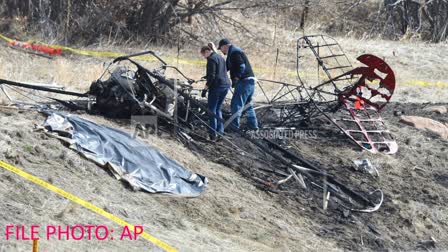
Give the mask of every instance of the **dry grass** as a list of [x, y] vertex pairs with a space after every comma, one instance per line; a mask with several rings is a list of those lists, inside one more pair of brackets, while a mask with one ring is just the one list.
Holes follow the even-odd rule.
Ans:
[[[175, 140], [165, 137], [160, 138], [152, 136], [144, 141], [193, 172], [207, 176], [210, 182], [206, 192], [197, 198], [170, 197], [128, 190], [104, 170], [63, 146], [57, 139], [45, 137], [42, 133], [32, 132], [32, 124], [42, 124], [44, 116], [36, 112], [24, 113], [0, 110], [0, 122], [3, 132], [0, 136], [0, 159], [11, 163], [16, 159], [21, 162], [19, 166], [26, 171], [100, 207], [135, 225], [143, 225], [147, 232], [183, 251], [296, 251], [296, 249], [308, 251], [322, 251], [328, 247], [332, 251], [340, 251], [334, 241], [323, 239], [313, 232], [319, 227], [300, 212], [294, 211], [274, 200], [272, 195], [259, 190], [233, 170], [212, 162], [186, 148]], [[19, 223], [25, 225], [37, 224], [43, 227], [50, 224], [63, 226], [84, 223], [95, 225], [105, 225], [116, 230], [121, 230], [118, 225], [82, 207], [73, 205], [68, 201], [45, 189], [11, 174], [4, 169], [0, 170], [0, 201], [7, 203], [0, 219], [0, 225], [11, 223]], [[147, 240], [140, 238], [135, 241], [122, 240], [86, 241], [47, 240], [41, 239], [39, 246], [44, 251], [157, 251]], [[2, 241], [1, 251], [26, 251], [31, 245], [20, 240]], [[104, 118], [90, 115], [82, 115], [90, 120], [132, 133], [130, 126], [117, 124]], [[47, 151], [33, 151], [37, 146]], [[30, 151], [16, 151], [28, 148]], [[198, 249], [198, 242], [202, 243]]]
[[[353, 65], [357, 65], [356, 57], [366, 53], [376, 55], [384, 59], [394, 70], [397, 80], [397, 86], [393, 100], [403, 102], [445, 102], [448, 98], [448, 82], [446, 62], [448, 55], [448, 43], [433, 44], [421, 42], [412, 37], [398, 41], [392, 41], [377, 39], [356, 39], [348, 35], [344, 37], [336, 37]], [[278, 28], [278, 17], [272, 16], [260, 18], [248, 19], [243, 20], [259, 38], [255, 43], [241, 37], [236, 36], [230, 39], [237, 40], [246, 50], [250, 57], [252, 64], [257, 68], [263, 70], [263, 73], [258, 72], [256, 77], [272, 79], [277, 50], [279, 50], [277, 73], [274, 79], [297, 84], [297, 78], [295, 74], [296, 50], [296, 41], [303, 33], [297, 30], [287, 30]], [[307, 28], [307, 35], [320, 34], [315, 26]], [[307, 68], [311, 73], [315, 73], [316, 62], [312, 60]]]
[[[179, 247], [194, 247], [196, 241], [207, 241], [202, 244], [205, 250], [218, 250], [218, 247], [230, 250], [248, 250], [271, 251], [275, 248], [284, 251], [299, 248], [305, 250], [321, 250], [331, 248], [337, 249], [337, 245], [330, 240], [315, 236], [313, 230], [319, 230], [313, 222], [301, 213], [287, 211], [262, 192], [257, 190], [234, 172], [195, 155], [171, 140], [154, 138], [149, 142], [172, 158], [194, 171], [210, 177], [210, 188], [204, 196], [189, 202], [179, 199], [155, 197], [144, 194], [129, 193], [125, 190], [117, 190], [117, 182], [94, 165], [87, 162], [84, 168], [76, 167], [67, 171], [66, 167], [73, 167], [70, 163], [57, 157], [60, 151], [53, 151], [34, 156], [30, 153], [22, 153], [21, 158], [28, 164], [28, 159], [34, 165], [25, 165], [31, 173], [43, 178], [50, 176], [56, 185], [103, 206], [107, 205], [111, 212], [120, 213], [124, 210], [129, 221], [133, 223], [145, 223], [162, 239]], [[361, 41], [350, 38], [338, 38], [351, 60], [363, 53], [371, 53], [384, 57], [396, 72], [399, 80], [396, 100], [405, 101], [446, 101], [447, 95], [444, 89], [427, 88], [401, 84], [410, 80], [440, 81], [447, 82], [445, 62], [447, 50], [447, 44], [430, 45], [408, 41], [394, 42], [377, 40]], [[0, 78], [22, 81], [62, 84], [70, 90], [86, 91], [92, 81], [99, 77], [104, 68], [103, 63], [112, 59], [72, 56], [58, 57], [51, 60], [17, 51], [0, 46]], [[289, 73], [294, 71], [295, 53], [295, 39], [299, 34], [286, 31], [279, 31], [277, 46], [270, 47], [258, 45], [241, 44], [248, 54], [254, 67], [258, 70], [257, 77], [272, 79], [277, 47], [280, 49], [279, 62], [275, 79], [296, 84], [296, 76]], [[1, 117], [8, 133], [12, 134], [16, 129], [24, 133], [29, 142], [58, 150], [60, 144], [54, 139], [42, 140], [39, 135], [28, 133], [28, 126], [42, 121], [41, 116], [37, 116], [32, 113], [13, 113], [11, 119], [5, 115]], [[17, 183], [24, 186], [18, 189], [16, 198], [14, 192], [1, 194], [6, 202], [24, 202], [32, 207], [42, 207], [44, 215], [38, 211], [35, 217], [39, 223], [47, 223], [48, 219], [45, 213], [54, 214], [60, 213], [59, 199], [51, 197], [48, 205], [39, 203], [45, 200], [43, 191], [38, 201], [27, 201], [25, 197], [30, 190], [38, 190], [30, 184]], [[60, 220], [53, 220], [54, 224], [63, 223], [73, 223], [88, 219], [98, 221], [94, 215], [81, 208], [73, 212], [63, 212]], [[205, 74], [205, 67], [199, 64], [179, 64], [180, 69], [193, 79], [198, 79]], [[345, 157], [353, 156], [353, 150], [327, 149], [321, 148], [323, 152], [313, 149], [309, 149], [315, 159], [323, 158], [317, 153], [337, 153]], [[204, 62], [199, 56], [196, 48], [188, 48], [181, 51], [181, 58]], [[163, 58], [176, 58], [176, 49], [161, 48], [150, 48], [163, 53]], [[148, 48], [112, 48], [102, 47], [96, 49], [132, 52], [141, 51]], [[413, 136], [407, 130], [396, 127], [391, 129], [398, 136]], [[402, 156], [391, 157], [391, 167], [400, 167]], [[272, 27], [267, 27], [266, 41], [272, 41]], [[86, 116], [95, 121], [108, 124], [107, 120], [98, 117]], [[80, 184], [79, 178], [83, 178], [85, 190], [80, 191], [75, 187]], [[233, 217], [234, 209], [244, 209], [243, 214]], [[155, 67], [157, 62], [142, 62], [147, 67]], [[6, 183], [0, 184], [6, 193], [11, 186]], [[425, 146], [435, 143], [420, 137]], [[112, 248], [132, 248], [121, 243]], [[143, 248], [145, 244], [132, 244], [133, 248]], [[114, 246], [108, 243], [100, 245], [105, 249]], [[402, 168], [391, 170], [402, 175]], [[25, 143], [10, 141], [20, 147]], [[77, 162], [82, 163], [81, 157], [75, 156]], [[405, 209], [401, 211], [406, 214], [415, 210], [409, 211]], [[410, 153], [408, 148], [402, 153]], [[95, 244], [94, 248], [99, 248], [100, 244]], [[84, 246], [81, 242], [75, 246]], [[120, 127], [110, 122], [113, 127]], [[434, 153], [432, 146], [429, 153]], [[71, 245], [64, 243], [62, 247]], [[2, 134], [7, 139], [8, 134]], [[420, 216], [414, 219], [420, 221]], [[153, 211], [161, 214], [154, 215]]]
[[[448, 95], [444, 88], [431, 86], [438, 83], [446, 87], [448, 80], [446, 73], [446, 58], [448, 58], [448, 44], [428, 44], [411, 40], [403, 41], [388, 41], [371, 39], [367, 40], [359, 40], [348, 37], [336, 38], [354, 64], [357, 56], [366, 53], [374, 54], [386, 60], [393, 69], [397, 77], [397, 88], [394, 100], [403, 102], [407, 101], [420, 102], [442, 102], [447, 100]], [[104, 63], [112, 60], [107, 58], [90, 58], [76, 55], [56, 57], [55, 59], [48, 59], [14, 50], [4, 46], [0, 46], [0, 60], [5, 63], [0, 65], [0, 78], [22, 81], [50, 83], [55, 83], [66, 86], [69, 90], [87, 91], [91, 82], [99, 77], [104, 69]], [[290, 83], [298, 84], [295, 73], [296, 51], [296, 40], [301, 34], [296, 31], [289, 31], [275, 28], [262, 22], [249, 20], [250, 24], [258, 35], [263, 43], [244, 42], [241, 38], [230, 38], [240, 43], [249, 56], [258, 78], [273, 79]], [[89, 49], [110, 50], [130, 53], [150, 49], [160, 53], [163, 58], [168, 59], [170, 64], [177, 66], [188, 76], [193, 79], [200, 79], [205, 73], [205, 60], [201, 58], [198, 52], [198, 48], [190, 47], [183, 48], [177, 56], [177, 49], [164, 47], [152, 48], [131, 48], [107, 47]], [[159, 62], [151, 61], [146, 61], [141, 63], [149, 68], [157, 67]], [[310, 72], [314, 73], [315, 62], [311, 61], [309, 66]], [[172, 71], [168, 71], [169, 76], [180, 77]], [[201, 88], [203, 84], [197, 84], [196, 88]], [[183, 59], [189, 60], [191, 63], [185, 63]], [[276, 65], [277, 51], [278, 50], [278, 62]], [[274, 22], [271, 20], [265, 20], [266, 22]], [[264, 26], [264, 32], [260, 31]]]

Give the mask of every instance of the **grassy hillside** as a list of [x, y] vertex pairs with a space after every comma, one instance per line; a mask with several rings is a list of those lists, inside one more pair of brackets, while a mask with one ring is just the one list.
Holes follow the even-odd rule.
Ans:
[[[361, 54], [370, 53], [385, 59], [393, 69], [397, 77], [397, 88], [391, 104], [383, 114], [389, 128], [401, 147], [396, 155], [374, 155], [360, 151], [337, 134], [314, 140], [294, 142], [290, 147], [300, 151], [304, 157], [322, 164], [334, 173], [359, 183], [372, 178], [353, 170], [352, 160], [367, 158], [378, 168], [381, 176], [374, 181], [385, 192], [385, 200], [382, 208], [374, 214], [352, 214], [346, 217], [342, 211], [332, 209], [326, 212], [321, 209], [321, 198], [316, 198], [306, 190], [289, 191], [274, 193], [259, 190], [243, 171], [251, 171], [250, 163], [244, 156], [225, 150], [223, 143], [208, 146], [208, 153], [193, 152], [168, 135], [161, 138], [151, 136], [146, 142], [192, 171], [207, 176], [211, 182], [205, 194], [195, 199], [176, 198], [133, 191], [117, 181], [105, 171], [62, 145], [58, 140], [33, 131], [34, 125], [40, 125], [46, 118], [37, 112], [0, 107], [0, 159], [7, 161], [134, 224], [143, 224], [147, 232], [184, 251], [358, 251], [448, 249], [447, 156], [448, 142], [431, 133], [403, 125], [393, 111], [402, 111], [406, 114], [424, 116], [448, 123], [447, 114], [442, 115], [424, 110], [431, 103], [446, 103], [448, 96], [447, 72], [448, 44], [429, 44], [413, 40], [391, 41], [376, 39], [357, 39], [349, 36], [337, 38], [352, 62]], [[20, 178], [0, 168], [0, 227], [10, 223], [49, 225], [101, 224], [119, 228], [114, 224], [71, 202]], [[91, 82], [98, 78], [111, 58], [94, 58], [68, 54], [50, 59], [10, 48], [0, 43], [0, 78], [19, 81], [60, 84], [68, 90], [87, 91]], [[258, 77], [296, 83], [295, 68], [296, 52], [295, 43], [301, 32], [277, 28], [268, 19], [263, 25], [255, 20], [247, 20], [260, 39], [245, 39], [245, 34], [228, 32], [226, 35], [247, 52]], [[205, 74], [204, 60], [200, 58], [198, 46], [185, 43], [178, 52], [177, 48], [148, 45], [117, 46], [112, 43], [88, 47], [92, 50], [106, 50], [130, 53], [151, 49], [177, 66], [191, 78], [198, 79]], [[156, 248], [142, 239], [135, 242], [105, 241], [101, 242], [41, 241], [41, 251], [139, 251]], [[129, 132], [129, 122], [109, 119], [79, 113], [82, 117]], [[1, 241], [0, 251], [29, 251], [31, 245], [22, 241]], [[150, 69], [157, 66], [156, 61], [141, 62]], [[424, 244], [432, 237], [436, 240], [436, 248]], [[11, 92], [16, 99], [25, 99], [21, 95]], [[1, 94], [0, 98], [5, 104], [8, 100]], [[209, 37], [215, 42], [221, 37]], [[256, 96], [262, 95], [257, 88]], [[275, 65], [278, 50], [278, 61]]]

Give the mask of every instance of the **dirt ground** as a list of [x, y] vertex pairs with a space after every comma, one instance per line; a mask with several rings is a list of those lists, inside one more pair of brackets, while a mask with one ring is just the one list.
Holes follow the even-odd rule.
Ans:
[[[321, 200], [315, 194], [296, 187], [289, 192], [272, 193], [262, 189], [251, 178], [258, 163], [220, 146], [209, 146], [201, 153], [191, 151], [169, 136], [150, 137], [146, 142], [194, 172], [208, 177], [210, 182], [206, 192], [199, 198], [178, 198], [132, 191], [103, 170], [62, 145], [60, 141], [33, 130], [35, 125], [43, 124], [45, 117], [37, 112], [0, 108], [0, 158], [36, 176], [84, 199], [134, 224], [144, 225], [145, 231], [183, 251], [333, 251], [345, 250], [368, 251], [426, 250], [441, 251], [448, 250], [448, 142], [433, 134], [402, 124], [393, 112], [429, 117], [448, 124], [448, 115], [432, 113], [423, 110], [433, 102], [445, 102], [448, 95], [446, 88], [403, 85], [398, 88], [393, 100], [401, 102], [389, 104], [383, 114], [392, 133], [398, 142], [399, 152], [393, 155], [363, 153], [335, 132], [321, 132], [318, 138], [293, 142], [293, 147], [304, 157], [317, 163], [355, 188], [370, 185], [381, 188], [386, 196], [381, 210], [371, 214], [351, 213], [348, 217], [336, 206], [331, 203], [327, 212], [322, 211]], [[0, 226], [2, 230], [7, 224], [40, 225], [102, 224], [120, 230], [119, 226], [4, 169], [0, 169]], [[66, 83], [71, 90], [85, 90], [101, 71], [101, 60], [91, 59], [65, 58], [49, 60], [0, 47], [0, 77], [15, 80]], [[138, 241], [40, 241], [41, 251], [127, 251], [158, 250], [141, 237]], [[402, 50], [415, 52], [416, 56], [393, 60], [397, 72], [404, 71], [408, 76], [400, 76], [401, 80], [447, 81], [442, 69], [433, 68], [438, 74], [428, 75], [414, 71], [418, 45], [407, 44]], [[379, 169], [379, 180], [353, 170], [352, 161], [367, 158]], [[0, 251], [30, 251], [30, 241], [7, 241], [1, 236]], [[95, 116], [80, 114], [91, 120], [128, 131], [132, 130], [128, 124]], [[427, 47], [423, 52], [434, 54], [441, 48]], [[370, 50], [359, 43], [352, 50]], [[385, 42], [386, 51], [395, 47], [392, 42]], [[241, 144], [240, 148], [248, 148], [256, 154], [258, 149]], [[373, 50], [380, 51], [384, 47], [371, 45]], [[442, 61], [444, 51], [433, 60]], [[202, 72], [191, 68], [191, 72], [199, 76]], [[345, 47], [350, 47], [350, 39], [343, 41]], [[428, 240], [435, 239], [435, 248]]]
[[[205, 194], [198, 198], [178, 198], [131, 191], [117, 181], [105, 171], [66, 148], [57, 140], [39, 132], [33, 132], [33, 124], [41, 125], [45, 117], [37, 112], [21, 112], [13, 110], [0, 110], [2, 127], [0, 158], [9, 162], [42, 179], [95, 204], [133, 224], [144, 225], [145, 231], [184, 251], [268, 251], [303, 250], [331, 248], [338, 248], [334, 241], [322, 242], [315, 233], [308, 231], [314, 225], [305, 217], [276, 202], [271, 195], [257, 189], [244, 178], [233, 170], [212, 162], [194, 154], [171, 139], [150, 138], [148, 143], [195, 172], [207, 176], [211, 182]], [[101, 217], [5, 170], [0, 169], [1, 209], [2, 214], [0, 224], [3, 228], [6, 224], [72, 225], [77, 223], [86, 224], [106, 225], [116, 229], [121, 227]], [[43, 241], [39, 244], [43, 251], [141, 251], [152, 247], [149, 242], [140, 238], [138, 241]], [[29, 251], [31, 243], [24, 241], [5, 241], [2, 236], [0, 251]], [[91, 119], [120, 128], [117, 124], [104, 119], [88, 116]]]
[[[379, 211], [371, 214], [352, 213], [347, 219], [339, 209], [331, 206], [328, 212], [321, 211], [320, 199], [298, 189], [294, 195], [287, 193], [274, 194], [256, 188], [253, 181], [246, 179], [244, 170], [250, 170], [250, 166], [234, 167], [235, 163], [220, 150], [220, 160], [209, 161], [210, 156], [199, 156], [168, 137], [162, 138], [151, 137], [147, 142], [191, 170], [209, 177], [210, 185], [204, 195], [195, 199], [176, 198], [131, 191], [114, 179], [105, 171], [66, 148], [59, 141], [39, 132], [33, 132], [34, 125], [40, 125], [44, 119], [43, 115], [33, 111], [0, 110], [2, 127], [0, 158], [101, 207], [134, 224], [142, 224], [147, 232], [175, 246], [183, 251], [319, 251], [330, 248], [337, 250], [416, 250], [425, 249], [444, 250], [448, 248], [447, 195], [448, 187], [447, 154], [448, 143], [429, 133], [420, 131], [408, 126], [403, 126], [393, 114], [395, 110], [431, 117], [447, 123], [448, 117], [422, 111], [422, 104], [391, 104], [385, 116], [400, 146], [399, 152], [394, 155], [375, 155], [361, 153], [348, 142], [333, 142], [329, 139], [314, 139], [310, 142], [304, 141], [296, 145], [304, 156], [319, 163], [338, 175], [366, 177], [366, 174], [357, 174], [352, 168], [352, 159], [369, 158], [378, 169], [381, 175], [378, 184], [385, 194], [384, 204]], [[0, 175], [2, 211], [1, 226], [12, 223], [28, 225], [35, 224], [44, 225], [102, 224], [118, 229], [117, 225], [38, 186], [2, 169]], [[136, 241], [105, 241], [89, 242], [67, 241], [42, 241], [40, 246], [48, 251], [60, 250], [69, 251], [117, 251], [121, 250], [136, 251], [152, 247], [146, 240]], [[29, 242], [3, 240], [0, 248], [4, 251], [26, 251], [31, 246]], [[83, 115], [88, 119], [126, 130], [130, 128], [100, 117]], [[419, 243], [432, 237], [437, 241], [435, 249]], [[226, 167], [217, 163], [225, 163]]]
[[[394, 115], [398, 111], [406, 115], [416, 115], [435, 119], [448, 125], [448, 115], [442, 115], [424, 110], [429, 104], [391, 103], [383, 114], [388, 126], [398, 143], [400, 151], [393, 155], [362, 153], [351, 143], [335, 131], [329, 132], [319, 131], [317, 138], [303, 139], [290, 143], [293, 150], [303, 157], [316, 163], [346, 183], [360, 189], [366, 184], [373, 188], [381, 188], [386, 196], [383, 205], [377, 212], [370, 214], [354, 213], [348, 217], [344, 215], [344, 209], [330, 203], [330, 210], [326, 212], [322, 211], [322, 196], [296, 187], [295, 194], [288, 192], [277, 193], [274, 199], [291, 211], [308, 217], [314, 224], [310, 231], [326, 241], [334, 241], [339, 249], [361, 251], [370, 250], [374, 251], [391, 250], [428, 250], [443, 251], [448, 249], [447, 222], [448, 218], [447, 201], [447, 190], [448, 142], [430, 132], [423, 132], [399, 122], [400, 117]], [[256, 169], [240, 168], [245, 158], [237, 160], [223, 159], [221, 155], [215, 160], [235, 169], [249, 177], [263, 177]], [[368, 158], [379, 171], [379, 178], [354, 170], [353, 160]], [[437, 240], [435, 248], [427, 244], [431, 239]], [[253, 147], [251, 153], [257, 153], [257, 148]], [[213, 158], [213, 154], [210, 150], [209, 158]], [[221, 148], [220, 153], [226, 153]]]

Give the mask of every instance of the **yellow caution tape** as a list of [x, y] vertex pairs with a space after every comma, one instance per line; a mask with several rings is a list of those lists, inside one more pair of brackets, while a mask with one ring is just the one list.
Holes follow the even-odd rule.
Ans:
[[[84, 50], [58, 45], [52, 44], [48, 44], [40, 41], [34, 40], [29, 40], [24, 42], [28, 43], [33, 44], [33, 43], [38, 44], [52, 48], [57, 49], [61, 49], [65, 51], [68, 51], [72, 53], [85, 56], [100, 57], [104, 57], [115, 58], [126, 55], [125, 53], [116, 52], [110, 51], [104, 51]], [[182, 64], [197, 65], [205, 65], [205, 62], [201, 61], [188, 60], [184, 59], [170, 58], [165, 58], [165, 60], [169, 62], [173, 62]], [[150, 55], [145, 56], [141, 56], [135, 57], [136, 60], [151, 61], [156, 61], [157, 59]], [[1, 34], [0, 33], [0, 38], [1, 38], [8, 42], [16, 41]]]
[[444, 83], [440, 81], [436, 82], [430, 82], [418, 80], [411, 80], [403, 83], [403, 84], [410, 85], [414, 85], [426, 87], [431, 87], [444, 88], [448, 88], [448, 83]]
[[[106, 51], [100, 51], [86, 50], [76, 49], [59, 45], [49, 44], [34, 40], [30, 40], [26, 43], [35, 43], [43, 45], [52, 48], [56, 49], [60, 49], [71, 52], [75, 54], [86, 56], [99, 57], [106, 57], [115, 58], [126, 55], [126, 54], [118, 52]], [[412, 85], [428, 87], [448, 88], [448, 83], [439, 82], [430, 82], [418, 80], [413, 80], [409, 81], [406, 81], [401, 84]], [[204, 66], [206, 63], [203, 61], [183, 59], [171, 58], [164, 58], [167, 62], [183, 64], [188, 65], [193, 65]], [[134, 58], [137, 60], [150, 61], [154, 61], [158, 60], [154, 57], [149, 55], [147, 56], [140, 56]], [[254, 72], [259, 73], [274, 73], [274, 70], [270, 69], [260, 68], [254, 68]], [[290, 76], [294, 76], [298, 73], [294, 71], [276, 71], [280, 74], [285, 74]], [[8, 42], [15, 41], [12, 39], [7, 37], [0, 33], [0, 38], [1, 38]], [[306, 75], [308, 73], [300, 73]]]
[[8, 42], [8, 43], [12, 41], [13, 41], [13, 40], [7, 37], [0, 33], [0, 38], [1, 38]]
[[[4, 168], [30, 181], [64, 197], [98, 214], [103, 216], [112, 221], [122, 226], [126, 226], [133, 230], [134, 226], [114, 215], [76, 196], [67, 192], [32, 175], [3, 161], [0, 159], [0, 167]], [[160, 248], [166, 251], [171, 252], [177, 251], [177, 249], [158, 239], [145, 232], [144, 232], [138, 236], [141, 236], [151, 242]]]

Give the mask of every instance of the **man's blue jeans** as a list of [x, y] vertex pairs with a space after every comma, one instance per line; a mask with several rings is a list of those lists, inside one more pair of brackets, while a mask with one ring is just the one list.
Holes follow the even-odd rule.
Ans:
[[233, 96], [231, 102], [231, 108], [232, 116], [236, 116], [232, 122], [233, 127], [240, 128], [240, 119], [243, 113], [246, 113], [247, 118], [248, 128], [253, 130], [258, 128], [258, 124], [255, 112], [252, 105], [252, 98], [254, 93], [255, 87], [255, 80], [251, 79], [247, 79], [243, 80], [239, 80], [235, 83], [235, 87]]
[[215, 137], [217, 132], [221, 134], [225, 133], [224, 132], [224, 127], [222, 119], [222, 105], [227, 94], [229, 89], [228, 87], [223, 87], [221, 88], [213, 88], [209, 89], [208, 100], [208, 107], [209, 111], [216, 115], [216, 116], [221, 119], [218, 121], [216, 117], [210, 115], [209, 124], [210, 127], [209, 132], [210, 136]]

